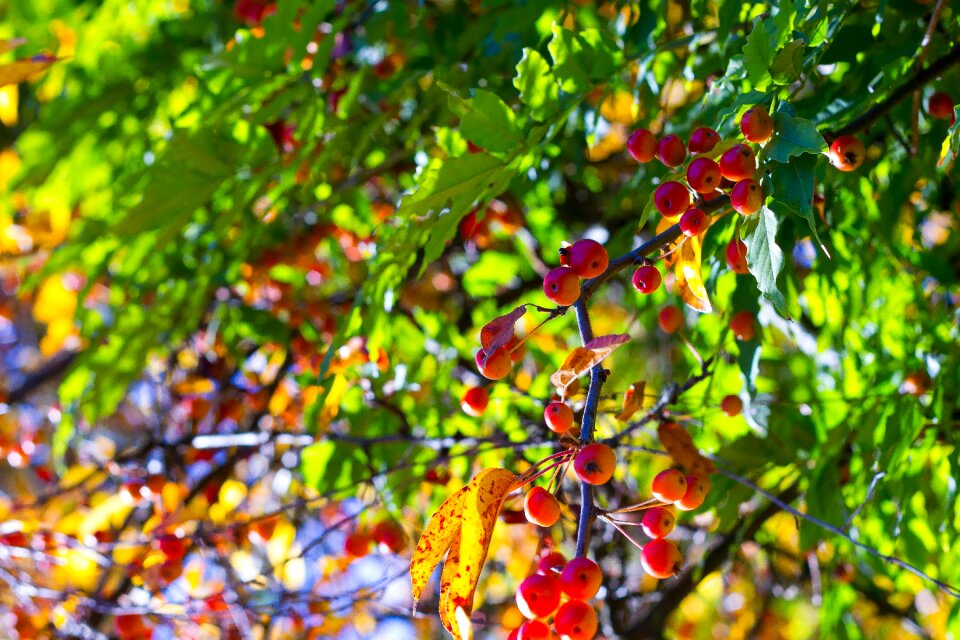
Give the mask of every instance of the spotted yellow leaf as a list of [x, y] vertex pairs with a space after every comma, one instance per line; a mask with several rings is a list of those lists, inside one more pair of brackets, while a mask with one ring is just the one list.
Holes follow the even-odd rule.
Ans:
[[674, 266], [676, 278], [677, 288], [682, 298], [687, 305], [694, 309], [704, 313], [709, 313], [712, 309], [701, 274], [701, 255], [702, 243], [701, 236], [693, 236], [686, 239], [679, 248], [679, 255]]

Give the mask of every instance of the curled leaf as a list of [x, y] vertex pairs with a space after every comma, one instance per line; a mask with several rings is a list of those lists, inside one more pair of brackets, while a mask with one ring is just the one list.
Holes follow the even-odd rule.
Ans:
[[498, 349], [506, 345], [514, 337], [514, 327], [516, 323], [526, 312], [526, 307], [521, 305], [507, 314], [500, 316], [489, 322], [482, 329], [480, 335], [481, 346], [488, 357]]
[[645, 381], [639, 381], [630, 385], [624, 394], [623, 404], [621, 412], [616, 416], [617, 420], [626, 421], [630, 419], [642, 406], [644, 398], [645, 386]]
[[694, 444], [690, 435], [681, 425], [673, 422], [662, 422], [658, 428], [658, 436], [663, 446], [677, 464], [682, 467], [690, 474], [704, 477], [716, 471], [714, 464], [708, 459], [701, 455]]
[[581, 376], [612, 353], [615, 349], [629, 340], [629, 336], [625, 334], [614, 334], [596, 338], [583, 347], [577, 347], [569, 354], [560, 368], [550, 378], [551, 382], [563, 395], [568, 387]]
[[675, 265], [675, 272], [679, 293], [686, 304], [692, 308], [704, 313], [709, 313], [712, 309], [701, 274], [701, 255], [702, 243], [701, 236], [694, 236], [686, 239], [679, 248], [678, 255]]

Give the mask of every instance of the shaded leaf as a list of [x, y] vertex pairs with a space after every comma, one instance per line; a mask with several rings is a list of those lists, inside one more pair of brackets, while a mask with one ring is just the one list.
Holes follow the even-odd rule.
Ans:
[[715, 465], [708, 459], [702, 456], [694, 444], [690, 435], [685, 428], [675, 422], [662, 422], [658, 427], [658, 435], [661, 443], [676, 463], [691, 474], [705, 477], [716, 470]]
[[704, 313], [710, 313], [712, 309], [701, 274], [701, 258], [702, 241], [701, 236], [688, 237], [680, 246], [675, 266], [675, 272], [678, 290], [685, 303], [692, 308]]
[[516, 126], [513, 112], [496, 94], [480, 89], [476, 90], [472, 98], [465, 99], [441, 83], [450, 95], [450, 107], [460, 118], [460, 131], [464, 137], [487, 150], [495, 152], [505, 152], [513, 149], [522, 142], [522, 137]]
[[59, 61], [55, 58], [44, 58], [35, 60], [29, 58], [16, 61], [12, 63], [0, 65], [0, 87], [8, 85], [21, 83], [46, 70], [56, 62]]
[[815, 177], [814, 173], [818, 159], [816, 154], [803, 154], [789, 159], [787, 163], [769, 162], [766, 166], [770, 175], [764, 182], [773, 196], [774, 205], [777, 209], [784, 208], [806, 220], [812, 234], [825, 253], [829, 255], [821, 240], [817, 231], [813, 207]]
[[488, 358], [498, 349], [506, 345], [514, 337], [514, 327], [516, 323], [526, 312], [526, 305], [521, 305], [507, 314], [498, 317], [488, 323], [481, 329], [480, 338], [481, 345]]
[[747, 256], [748, 268], [756, 279], [760, 292], [773, 303], [775, 308], [782, 316], [787, 317], [786, 302], [777, 285], [777, 277], [782, 269], [784, 260], [782, 251], [776, 243], [776, 235], [778, 228], [777, 216], [765, 205], [756, 215], [750, 217], [742, 229], [743, 239], [748, 249]]
[[765, 158], [778, 162], [785, 163], [792, 156], [808, 153], [819, 153], [826, 148], [825, 140], [812, 121], [792, 116], [792, 108], [784, 101], [773, 115], [774, 127], [774, 135], [764, 148], [762, 153]]
[[639, 381], [630, 385], [624, 394], [623, 403], [621, 411], [616, 417], [617, 420], [626, 421], [630, 419], [642, 406], [644, 401], [645, 385], [645, 381]]
[[520, 93], [520, 99], [528, 107], [533, 118], [540, 121], [544, 121], [557, 113], [559, 109], [558, 89], [557, 82], [546, 59], [535, 49], [525, 48], [521, 59], [516, 68], [518, 73], [512, 82]]
[[767, 86], [771, 79], [769, 68], [775, 54], [774, 45], [775, 39], [769, 28], [774, 26], [766, 20], [755, 24], [742, 49], [744, 56], [744, 67], [754, 88], [761, 90]]

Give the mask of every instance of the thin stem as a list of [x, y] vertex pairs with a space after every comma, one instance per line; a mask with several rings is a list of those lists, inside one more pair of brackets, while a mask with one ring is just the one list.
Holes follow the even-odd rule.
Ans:
[[[593, 441], [598, 409], [602, 386], [605, 380], [605, 373], [601, 364], [597, 364], [591, 369], [589, 386], [581, 424], [580, 445], [586, 445]], [[585, 556], [589, 541], [590, 528], [594, 514], [594, 503], [593, 486], [585, 482], [581, 482], [581, 507], [577, 533], [576, 556], [581, 557]], [[586, 304], [586, 298], [582, 297], [573, 305], [581, 338], [581, 343], [585, 345], [593, 339], [593, 332]]]
[[602, 519], [607, 522], [613, 526], [623, 535], [635, 546], [642, 552], [644, 546], [634, 538], [614, 520], [605, 516], [601, 516]]
[[666, 506], [669, 504], [656, 499], [657, 498], [652, 498], [643, 502], [636, 504], [604, 512], [605, 515], [624, 513], [630, 513], [649, 509], [653, 508]]

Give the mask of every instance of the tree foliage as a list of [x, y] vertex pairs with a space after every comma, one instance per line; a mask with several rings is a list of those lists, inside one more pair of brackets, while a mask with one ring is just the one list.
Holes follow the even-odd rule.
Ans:
[[[132, 3], [11, 0], [0, 7], [0, 630], [3, 637], [444, 637], [504, 637], [522, 622], [513, 593], [547, 550], [592, 557], [605, 572], [596, 600], [602, 637], [944, 637], [960, 633], [959, 432], [960, 204], [956, 187], [960, 127], [932, 106], [960, 74], [960, 13], [946, 0], [577, 2], [495, 0], [438, 2], [140, 0]], [[734, 213], [726, 190], [697, 198], [710, 229], [689, 238], [655, 207], [656, 188], [685, 174], [655, 161], [637, 164], [625, 147], [636, 128], [688, 140], [697, 127], [712, 127], [724, 140], [699, 156], [718, 160], [741, 139], [740, 118], [757, 104], [772, 116], [773, 135], [755, 148], [763, 206], [750, 216]], [[680, 575], [658, 581], [643, 570], [637, 515], [658, 472], [675, 465], [704, 480], [707, 500], [671, 533], [685, 557]], [[611, 261], [601, 274], [583, 280], [576, 304], [559, 307], [544, 297], [543, 279], [582, 237], [602, 242]], [[593, 440], [613, 447], [618, 461], [611, 483], [580, 483], [570, 461]], [[554, 488], [563, 511], [558, 525], [539, 529], [523, 519], [523, 485]], [[555, 399], [573, 408], [578, 427], [560, 437], [544, 425], [543, 408]], [[664, 284], [648, 296], [630, 287], [630, 273], [644, 263], [658, 267]], [[475, 356], [482, 345], [481, 366], [507, 348], [511, 373], [494, 382], [479, 376]], [[864, 143], [862, 165], [847, 172], [833, 150], [849, 135]], [[741, 311], [756, 316], [755, 333], [736, 339], [729, 323]], [[680, 306], [684, 328], [666, 333], [661, 310]], [[734, 272], [727, 247], [744, 242], [746, 273]], [[461, 398], [478, 386], [489, 399], [480, 410]], [[732, 395], [743, 413], [720, 409]], [[449, 547], [443, 576], [431, 573]]]

